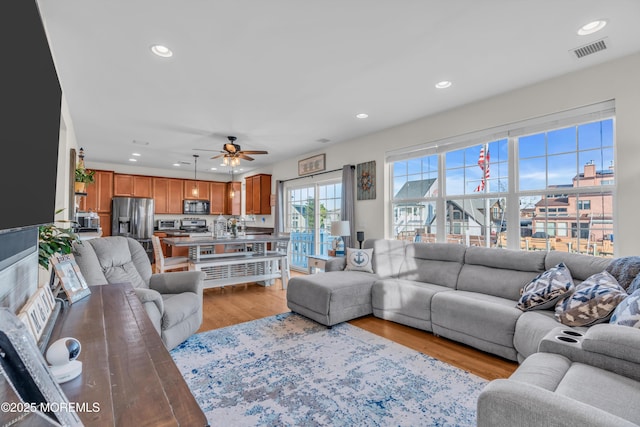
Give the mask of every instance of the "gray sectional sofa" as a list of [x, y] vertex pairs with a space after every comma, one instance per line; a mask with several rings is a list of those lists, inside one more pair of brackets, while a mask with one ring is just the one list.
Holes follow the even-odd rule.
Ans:
[[478, 402], [478, 427], [511, 426], [640, 426], [640, 411], [635, 403], [640, 401], [640, 329], [603, 323], [587, 327], [569, 327], [555, 320], [553, 308], [523, 312], [516, 307], [522, 288], [541, 273], [563, 262], [569, 270], [576, 285], [593, 275], [606, 269], [611, 260], [584, 255], [555, 252], [529, 252], [464, 246], [456, 244], [418, 243], [380, 239], [365, 241], [363, 248], [372, 250], [373, 273], [346, 270], [344, 257], [327, 262], [325, 273], [291, 278], [286, 298], [290, 309], [328, 326], [368, 314], [424, 330], [521, 363], [510, 378], [491, 381], [481, 393]]
[[[516, 307], [522, 288], [538, 275], [562, 261], [568, 267], [577, 283], [606, 268], [610, 260], [585, 255], [556, 252], [528, 251], [475, 247], [442, 243], [411, 243], [395, 240], [371, 239], [364, 242], [363, 249], [373, 249], [372, 261], [374, 273], [355, 271], [344, 271], [345, 259], [340, 258], [329, 261], [323, 274], [295, 277], [290, 280], [287, 293], [287, 301], [290, 309], [328, 326], [368, 314], [434, 333], [510, 360], [519, 361], [538, 351], [538, 346], [543, 337], [561, 324], [556, 320], [552, 309], [523, 312]], [[580, 331], [587, 328], [568, 328]]]

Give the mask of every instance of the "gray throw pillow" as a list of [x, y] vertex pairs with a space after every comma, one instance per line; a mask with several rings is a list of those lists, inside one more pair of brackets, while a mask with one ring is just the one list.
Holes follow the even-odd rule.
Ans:
[[616, 308], [609, 323], [614, 324], [640, 328], [640, 290], [637, 290], [623, 300]]
[[619, 303], [628, 296], [625, 290], [619, 285], [614, 277], [606, 271], [591, 276], [575, 287], [575, 291], [570, 295], [558, 302], [555, 309], [555, 317], [563, 324], [571, 326], [590, 326], [598, 323], [607, 322]]
[[640, 272], [640, 256], [627, 256], [613, 259], [610, 264], [606, 267], [606, 271], [612, 274], [616, 279], [621, 287], [627, 290], [630, 295], [633, 292], [628, 289]]
[[569, 270], [563, 262], [535, 277], [532, 281], [523, 288], [521, 296], [516, 307], [523, 311], [547, 309], [553, 307], [558, 300], [573, 290], [574, 284]]
[[354, 271], [361, 271], [370, 273], [374, 273], [372, 266], [372, 260], [373, 248], [369, 249], [362, 249], [346, 248], [346, 265], [345, 270]]

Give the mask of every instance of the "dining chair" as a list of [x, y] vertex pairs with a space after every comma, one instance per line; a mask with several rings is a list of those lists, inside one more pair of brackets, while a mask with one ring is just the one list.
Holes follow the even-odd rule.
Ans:
[[155, 258], [155, 262], [154, 264], [156, 273], [163, 273], [172, 270], [181, 270], [188, 269], [188, 257], [183, 256], [165, 257], [162, 250], [162, 246], [159, 237], [154, 235], [152, 238], [152, 242]]

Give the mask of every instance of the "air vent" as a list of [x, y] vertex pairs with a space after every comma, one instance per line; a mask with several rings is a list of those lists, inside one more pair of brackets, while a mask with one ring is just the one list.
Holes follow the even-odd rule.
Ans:
[[190, 163], [192, 162], [184, 161], [180, 161], [179, 164], [188, 165], [192, 164]]
[[590, 55], [608, 48], [608, 40], [605, 38], [584, 46], [571, 50], [575, 54], [577, 58], [581, 58], [585, 56]]
[[330, 142], [330, 139], [324, 138], [320, 138], [322, 139], [318, 139], [317, 142], [323, 143], [327, 143]]

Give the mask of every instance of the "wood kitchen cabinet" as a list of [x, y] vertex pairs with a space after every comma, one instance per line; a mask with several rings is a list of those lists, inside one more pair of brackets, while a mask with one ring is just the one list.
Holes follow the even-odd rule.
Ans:
[[86, 188], [87, 197], [82, 197], [79, 202], [79, 210], [85, 212], [92, 211], [98, 213], [110, 213], [113, 194], [113, 181], [114, 173], [111, 171], [95, 170], [94, 179], [94, 184], [88, 184]]
[[213, 215], [225, 214], [225, 200], [227, 196], [226, 187], [226, 182], [210, 182], [210, 213]]
[[149, 198], [153, 197], [153, 181], [152, 177], [139, 175], [119, 174], [115, 173], [114, 176], [114, 190], [113, 195], [116, 196], [142, 197]]
[[271, 194], [271, 175], [267, 174], [259, 174], [245, 178], [245, 207], [246, 214], [271, 214], [270, 198]]
[[182, 214], [183, 210], [183, 180], [179, 179], [153, 177], [153, 196], [155, 203], [155, 214]]
[[184, 185], [183, 189], [184, 193], [184, 199], [191, 200], [209, 200], [209, 188], [210, 182], [208, 181], [183, 180]]
[[[225, 214], [230, 215], [241, 215], [241, 182], [229, 182], [225, 183], [226, 187], [225, 198]], [[233, 194], [233, 197], [230, 196]]]

